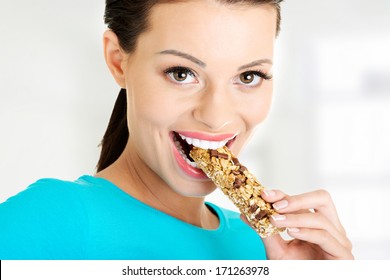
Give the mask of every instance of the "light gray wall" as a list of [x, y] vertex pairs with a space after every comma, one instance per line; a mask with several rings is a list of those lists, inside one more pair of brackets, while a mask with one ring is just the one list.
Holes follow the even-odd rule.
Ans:
[[[282, 32], [277, 44], [275, 72], [275, 96], [271, 113], [242, 154], [241, 161], [247, 164], [266, 186], [280, 189], [292, 194], [314, 190], [319, 187], [328, 189], [332, 193], [341, 218], [354, 244], [354, 254], [361, 259], [390, 259], [390, 224], [387, 217], [390, 212], [390, 204], [386, 201], [390, 194], [390, 83], [390, 33], [390, 1], [384, 0], [368, 1], [338, 0], [318, 1], [289, 0], [283, 4]], [[0, 202], [18, 192], [39, 178], [52, 177], [72, 180], [83, 174], [93, 174], [99, 152], [98, 145], [106, 127], [118, 90], [105, 65], [102, 53], [102, 43], [104, 1], [56, 1], [40, 0], [2, 1], [0, 12], [0, 171], [2, 181], [0, 188]], [[217, 191], [208, 199], [230, 208], [233, 206]]]

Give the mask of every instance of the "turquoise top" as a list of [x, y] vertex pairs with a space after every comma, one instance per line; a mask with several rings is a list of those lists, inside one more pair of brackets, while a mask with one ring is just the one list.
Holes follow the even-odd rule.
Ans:
[[265, 259], [265, 249], [259, 236], [248, 226], [240, 220], [238, 213], [207, 203], [208, 207], [218, 215], [220, 226], [214, 230], [203, 229], [184, 222], [153, 208], [134, 198], [107, 180], [86, 175], [73, 182], [54, 179], [41, 179], [23, 191], [0, 204], [0, 259], [30, 259], [43, 260], [54, 259], [59, 260], [64, 259], [79, 260], [83, 259], [100, 260], [123, 260], [128, 259], [147, 260], [173, 260], [250, 259]]

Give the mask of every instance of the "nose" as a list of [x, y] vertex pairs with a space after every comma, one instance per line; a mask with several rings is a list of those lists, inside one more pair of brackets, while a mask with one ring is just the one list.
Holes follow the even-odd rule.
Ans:
[[209, 129], [213, 131], [222, 131], [226, 127], [233, 122], [235, 114], [235, 107], [234, 102], [230, 92], [229, 94], [228, 89], [213, 87], [209, 87], [202, 92], [196, 107], [193, 112], [194, 119], [201, 123]]

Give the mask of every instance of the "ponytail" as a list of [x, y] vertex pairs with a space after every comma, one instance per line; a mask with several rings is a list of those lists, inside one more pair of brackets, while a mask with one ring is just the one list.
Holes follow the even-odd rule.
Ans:
[[122, 153], [127, 143], [129, 136], [128, 128], [127, 123], [127, 110], [126, 89], [121, 89], [118, 96], [116, 101], [114, 107], [107, 129], [99, 146], [101, 146], [101, 152], [99, 160], [97, 166], [97, 172], [98, 172], [106, 168], [116, 161]]

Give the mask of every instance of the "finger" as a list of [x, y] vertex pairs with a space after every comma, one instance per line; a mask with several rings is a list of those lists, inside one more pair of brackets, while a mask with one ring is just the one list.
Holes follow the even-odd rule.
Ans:
[[[270, 203], [275, 203], [279, 201], [283, 201], [290, 197], [281, 191], [277, 190], [263, 190], [262, 194], [262, 198], [266, 201]], [[297, 213], [302, 213], [310, 211], [310, 209], [301, 209], [303, 210], [294, 211]], [[283, 208], [284, 206], [279, 203], [277, 207], [278, 208]], [[281, 202], [284, 203], [286, 202]]]
[[340, 232], [331, 221], [321, 214], [319, 213], [304, 213], [300, 214], [290, 214], [278, 215], [276, 214], [271, 216], [271, 223], [278, 227], [295, 228], [303, 228], [312, 229], [323, 230], [327, 232], [331, 235], [341, 244], [345, 247], [351, 247], [350, 242], [344, 233]]
[[267, 259], [283, 259], [283, 257], [286, 251], [287, 242], [282, 238], [280, 234], [276, 234], [263, 238], [261, 238], [263, 242], [265, 249], [267, 257]]
[[273, 203], [280, 200], [284, 199], [286, 196], [286, 194], [279, 190], [263, 190], [261, 194], [262, 198], [266, 201], [270, 203]]
[[326, 254], [326, 259], [354, 259], [350, 248], [345, 247], [341, 244], [328, 232], [324, 230], [315, 229], [299, 228], [293, 228], [288, 230], [288, 234], [292, 237], [300, 240], [309, 242], [318, 245]]
[[327, 191], [323, 190], [319, 190], [311, 192], [292, 196], [286, 196], [281, 200], [273, 203], [273, 208], [280, 213], [290, 213], [303, 210], [312, 209], [322, 214], [326, 217], [341, 231], [345, 233], [344, 229], [341, 224], [335, 207], [330, 195]]

